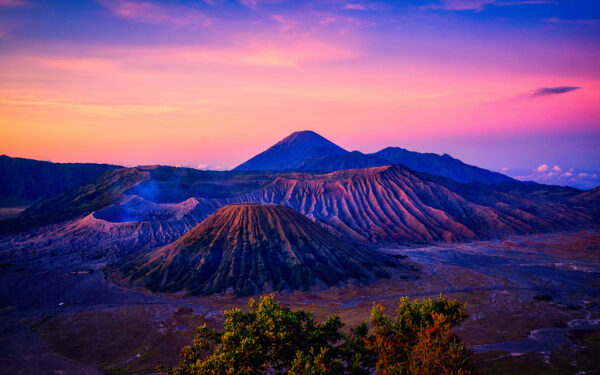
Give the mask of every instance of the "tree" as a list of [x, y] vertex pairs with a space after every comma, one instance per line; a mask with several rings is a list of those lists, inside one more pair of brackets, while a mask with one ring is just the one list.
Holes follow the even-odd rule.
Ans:
[[363, 366], [360, 350], [361, 342], [363, 352], [367, 352], [363, 337], [354, 337], [354, 334], [366, 334], [365, 325], [358, 328], [353, 335], [346, 336], [339, 330], [344, 326], [339, 317], [333, 315], [323, 323], [316, 322], [311, 313], [300, 310], [291, 310], [287, 307], [275, 302], [272, 296], [261, 297], [260, 302], [250, 299], [248, 313], [236, 308], [224, 313], [225, 320], [224, 332], [219, 332], [204, 325], [198, 328], [192, 345], [182, 348], [182, 360], [178, 367], [158, 369], [170, 375], [207, 374], [258, 374], [268, 372], [298, 374], [366, 374], [372, 363]]
[[444, 299], [409, 302], [408, 298], [401, 299], [395, 320], [385, 315], [383, 307], [375, 305], [370, 317], [374, 328], [371, 334], [367, 323], [362, 323], [345, 334], [341, 330], [344, 325], [338, 316], [332, 315], [323, 323], [316, 322], [311, 313], [300, 310], [294, 310], [274, 301], [273, 296], [266, 296], [257, 301], [250, 299], [247, 313], [235, 308], [224, 313], [225, 320], [223, 332], [209, 328], [205, 325], [198, 327], [192, 345], [183, 348], [181, 354], [182, 360], [177, 367], [160, 367], [159, 371], [172, 375], [213, 374], [248, 374], [331, 375], [336, 374], [359, 375], [371, 374], [376, 367], [379, 374], [456, 374], [467, 375], [472, 373], [469, 353], [457, 337], [450, 332], [450, 328], [465, 318], [464, 308], [455, 301]]
[[371, 314], [371, 321], [373, 325], [373, 332], [366, 340], [368, 349], [372, 350], [377, 358], [376, 367], [379, 375], [394, 375], [417, 374], [421, 375], [438, 374], [468, 375], [474, 373], [469, 351], [450, 330], [467, 317], [464, 307], [454, 300], [446, 299], [440, 296], [437, 300], [428, 299], [411, 301], [407, 298], [401, 298], [396, 314], [395, 319], [386, 315], [384, 307], [380, 305], [374, 305]]

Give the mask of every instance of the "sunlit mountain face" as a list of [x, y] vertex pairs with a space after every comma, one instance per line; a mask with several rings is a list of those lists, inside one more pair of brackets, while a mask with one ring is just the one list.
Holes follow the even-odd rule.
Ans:
[[[282, 0], [206, 1], [110, 0], [82, 1], [5, 0], [0, 2], [0, 152], [8, 155], [60, 162], [94, 162], [123, 165], [162, 164], [228, 170], [296, 130], [310, 129], [335, 140], [343, 149], [372, 153], [391, 146], [422, 152], [446, 153], [474, 165], [530, 180], [589, 188], [599, 184], [600, 75], [597, 68], [600, 6], [597, 1], [458, 0], [364, 1], [286, 1]], [[560, 166], [561, 172], [533, 173], [542, 165]]]

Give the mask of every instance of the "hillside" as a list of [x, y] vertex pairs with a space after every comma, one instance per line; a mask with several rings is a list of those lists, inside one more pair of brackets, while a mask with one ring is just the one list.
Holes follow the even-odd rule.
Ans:
[[353, 151], [344, 154], [315, 158], [306, 161], [299, 165], [298, 170], [315, 171], [331, 172], [348, 169], [357, 169], [388, 165], [392, 163], [388, 161], [372, 155], [366, 155], [358, 151]]
[[19, 232], [76, 218], [90, 213], [116, 203], [120, 200], [124, 192], [142, 181], [149, 178], [149, 174], [136, 168], [124, 168], [109, 171], [86, 184], [79, 185], [51, 198], [32, 205], [16, 217], [2, 221], [0, 228], [0, 234]]
[[143, 286], [155, 291], [165, 291], [174, 292], [184, 290], [191, 294], [205, 294], [220, 293], [246, 295], [282, 290], [322, 288], [342, 282], [353, 281], [367, 282], [388, 275], [381, 265], [393, 265], [392, 261], [362, 247], [337, 238], [292, 209], [280, 205], [242, 204], [223, 207], [173, 243], [150, 253], [137, 254], [123, 264], [116, 264], [108, 268], [121, 273], [126, 283]]
[[600, 217], [600, 186], [596, 186], [595, 188], [582, 192], [569, 198], [570, 203], [580, 207], [585, 208]]
[[[111, 172], [91, 183], [63, 193], [49, 200], [38, 203], [16, 217], [3, 222], [2, 233], [24, 232], [19, 237], [4, 237], [6, 247], [23, 249], [42, 249], [60, 245], [64, 251], [82, 246], [119, 255], [138, 249], [151, 249], [162, 246], [175, 240], [221, 207], [233, 203], [269, 203], [286, 205], [307, 216], [323, 227], [345, 238], [361, 242], [398, 244], [465, 241], [500, 237], [505, 235], [550, 232], [587, 227], [598, 221], [598, 212], [594, 210], [594, 199], [585, 199], [592, 191], [576, 199], [570, 194], [562, 196], [563, 191], [540, 185], [531, 191], [503, 185], [463, 184], [450, 179], [414, 171], [399, 165], [339, 171], [327, 174], [298, 173], [204, 172], [191, 169], [166, 167], [138, 167]], [[26, 233], [36, 228], [35, 238]], [[53, 223], [52, 228], [36, 229]]]
[[430, 153], [422, 153], [410, 151], [399, 147], [389, 147], [377, 152], [369, 155], [377, 157], [388, 161], [388, 164], [400, 164], [408, 167], [413, 170], [435, 175], [441, 176], [465, 183], [475, 182], [488, 185], [498, 183], [515, 181], [516, 180], [502, 174], [467, 164], [446, 154], [441, 155]]
[[483, 185], [461, 184], [452, 180], [420, 173], [398, 165], [356, 170], [345, 170], [323, 175], [292, 177], [280, 177], [262, 189], [230, 199], [229, 202], [261, 202], [287, 205], [327, 227], [349, 238], [374, 243], [396, 242], [405, 243], [449, 242], [497, 237], [501, 235], [543, 232], [566, 229], [587, 224], [592, 218], [581, 211], [559, 204], [535, 201], [496, 191]]
[[75, 186], [89, 181], [100, 176], [107, 171], [122, 167], [105, 164], [77, 163], [56, 163], [20, 158], [16, 158], [0, 155], [0, 207], [15, 206], [26, 206], [38, 201], [44, 200], [54, 196]]

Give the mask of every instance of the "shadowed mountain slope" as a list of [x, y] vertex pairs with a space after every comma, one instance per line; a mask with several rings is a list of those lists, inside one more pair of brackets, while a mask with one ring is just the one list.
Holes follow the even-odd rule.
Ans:
[[514, 181], [499, 183], [493, 186], [494, 190], [505, 192], [518, 196], [543, 201], [566, 202], [571, 198], [583, 193], [585, 192], [573, 187], [541, 184], [531, 181], [520, 181], [514, 180]]
[[312, 131], [301, 131], [293, 133], [273, 146], [233, 169], [236, 171], [265, 170], [294, 170], [305, 161], [310, 159], [347, 153], [347, 151], [336, 145], [323, 137]]
[[475, 182], [483, 184], [493, 184], [505, 182], [516, 181], [505, 175], [467, 164], [446, 154], [441, 156], [433, 153], [422, 153], [410, 151], [397, 147], [389, 147], [377, 152], [369, 155], [375, 156], [381, 159], [387, 160], [389, 164], [400, 164], [408, 167], [413, 170], [446, 177], [460, 182], [467, 183]]
[[149, 178], [139, 184], [132, 187], [127, 193], [139, 196], [152, 201], [162, 203], [177, 203], [192, 197], [205, 198], [223, 198], [252, 191], [262, 187], [274, 180], [276, 173], [265, 171], [256, 173], [244, 171], [206, 171], [189, 168], [162, 166], [145, 166], [136, 168], [149, 174]]
[[600, 218], [600, 185], [594, 188], [587, 191], [583, 191], [576, 195], [569, 198], [569, 202], [575, 205], [589, 210]]
[[332, 235], [305, 217], [290, 208], [278, 205], [242, 204], [223, 207], [175, 242], [152, 252], [134, 256], [122, 265], [111, 266], [123, 275], [127, 283], [144, 286], [152, 290], [174, 292], [184, 290], [191, 294], [205, 294], [220, 293], [246, 295], [282, 290], [322, 288], [342, 282], [353, 281], [366, 282], [389, 275], [381, 266], [396, 264], [391, 259], [373, 252], [359, 245], [349, 243]]
[[122, 167], [107, 164], [75, 163], [56, 163], [20, 158], [15, 158], [0, 154], [0, 206], [26, 206], [38, 201], [44, 200], [54, 196], [75, 186], [93, 180], [109, 170], [117, 169]]
[[315, 171], [331, 172], [348, 169], [357, 169], [388, 165], [392, 163], [388, 161], [372, 155], [366, 155], [358, 151], [353, 151], [347, 153], [311, 159], [304, 162], [298, 167], [298, 170]]
[[11, 233], [23, 231], [75, 218], [95, 211], [115, 203], [119, 201], [125, 191], [144, 180], [149, 178], [149, 174], [136, 168], [124, 168], [107, 172], [98, 178], [86, 184], [79, 185], [52, 198], [33, 205], [14, 218], [2, 221], [0, 227], [0, 233]]

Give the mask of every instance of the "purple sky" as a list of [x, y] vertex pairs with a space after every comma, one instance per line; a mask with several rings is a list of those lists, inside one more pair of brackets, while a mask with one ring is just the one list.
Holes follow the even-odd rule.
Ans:
[[411, 150], [450, 154], [472, 164], [524, 178], [588, 188], [600, 184], [600, 68], [600, 1], [540, 0], [290, 1], [278, 0], [202, 1], [114, 0], [74, 1], [0, 0], [0, 154], [56, 161], [107, 162], [126, 165], [161, 164], [226, 168], [235, 166], [294, 131], [311, 129], [346, 148], [372, 152], [387, 146], [400, 146]]

